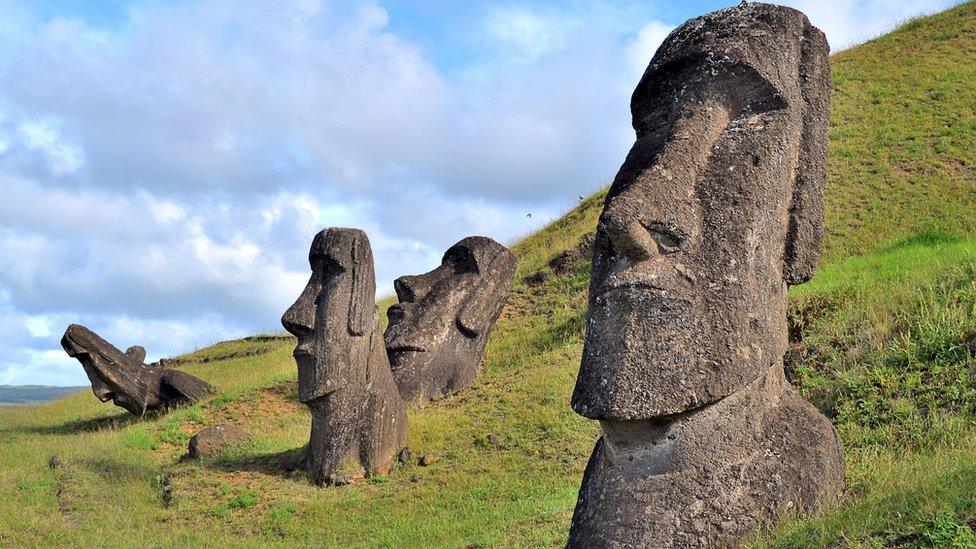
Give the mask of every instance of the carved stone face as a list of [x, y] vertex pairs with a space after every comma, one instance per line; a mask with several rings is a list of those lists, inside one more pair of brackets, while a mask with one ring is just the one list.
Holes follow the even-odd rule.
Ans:
[[357, 229], [329, 228], [319, 233], [313, 241], [309, 254], [312, 273], [307, 285], [296, 301], [282, 316], [282, 325], [299, 340], [294, 352], [299, 374], [299, 400], [306, 403], [347, 387], [361, 388], [365, 381], [370, 336], [377, 322], [375, 306], [375, 284], [372, 253], [365, 233]]
[[398, 278], [394, 285], [400, 303], [388, 308], [389, 325], [385, 333], [385, 343], [397, 385], [404, 400], [426, 398], [455, 391], [471, 382], [476, 374], [487, 337], [503, 306], [514, 277], [516, 261], [511, 252], [493, 240], [483, 237], [467, 237], [448, 249], [440, 266], [425, 274]]
[[[811, 277], [821, 239], [822, 197], [808, 194], [804, 178], [823, 174], [824, 141], [810, 136], [825, 133], [825, 124], [807, 124], [807, 119], [823, 121], [829, 89], [814, 89], [820, 99], [811, 107], [795, 64], [804, 28], [786, 24], [763, 38], [767, 45], [762, 49], [736, 35], [736, 29], [680, 29], [659, 49], [631, 101], [637, 140], [609, 191], [595, 239], [584, 355], [572, 405], [580, 415], [605, 420], [648, 419], [676, 413], [716, 401], [753, 380], [781, 358], [786, 349], [786, 286]], [[764, 55], [770, 47], [778, 56]]]
[[158, 404], [158, 388], [161, 376], [160, 371], [145, 365], [136, 357], [123, 353], [87, 328], [80, 325], [70, 325], [61, 339], [61, 343], [66, 352], [81, 363], [91, 383], [93, 392], [100, 401], [105, 402], [111, 400], [117, 405], [137, 415], [141, 415]]

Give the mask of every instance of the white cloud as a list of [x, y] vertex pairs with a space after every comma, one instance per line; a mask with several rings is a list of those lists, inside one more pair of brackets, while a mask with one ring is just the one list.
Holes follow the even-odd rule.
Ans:
[[810, 18], [811, 22], [825, 32], [833, 51], [838, 51], [877, 36], [891, 30], [911, 17], [943, 10], [956, 3], [956, 0], [785, 0], [781, 3], [797, 8], [802, 11]]
[[[83, 371], [75, 360], [69, 357], [62, 351], [51, 350], [43, 351], [28, 350], [21, 358], [19, 363], [8, 363], [0, 362], [0, 385], [44, 384], [66, 386], [80, 386], [87, 383], [87, 379]], [[43, 377], [38, 377], [38, 372], [43, 372]]]
[[50, 337], [53, 333], [52, 321], [53, 319], [44, 315], [38, 315], [34, 316], [28, 316], [24, 319], [24, 323], [31, 336], [37, 338], [43, 338]]
[[21, 123], [18, 127], [18, 131], [28, 151], [39, 151], [45, 155], [51, 172], [58, 176], [70, 174], [80, 169], [84, 161], [84, 156], [81, 147], [65, 140], [62, 135], [59, 125], [49, 120], [35, 120]]
[[570, 32], [581, 24], [580, 20], [560, 14], [543, 14], [535, 12], [526, 7], [508, 6], [492, 10], [486, 22], [486, 28], [491, 37], [508, 49], [508, 54], [515, 56], [520, 63], [530, 63], [552, 51], [565, 46]]
[[636, 81], [640, 79], [654, 54], [658, 48], [674, 27], [660, 21], [650, 21], [639, 30], [635, 39], [626, 46], [626, 54]]
[[159, 200], [150, 204], [150, 213], [152, 217], [157, 223], [164, 224], [168, 224], [183, 220], [186, 216], [185, 208], [176, 202], [168, 200]]

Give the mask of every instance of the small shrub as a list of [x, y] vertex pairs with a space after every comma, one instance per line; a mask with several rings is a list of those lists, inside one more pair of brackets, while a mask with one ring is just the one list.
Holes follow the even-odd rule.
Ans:
[[976, 538], [973, 531], [965, 521], [961, 520], [951, 508], [946, 507], [941, 509], [928, 521], [923, 526], [921, 536], [926, 542], [926, 546], [957, 549], [971, 549], [976, 546]]
[[257, 502], [259, 498], [259, 494], [253, 489], [245, 487], [243, 488], [228, 502], [227, 507], [231, 509], [248, 509], [254, 506]]

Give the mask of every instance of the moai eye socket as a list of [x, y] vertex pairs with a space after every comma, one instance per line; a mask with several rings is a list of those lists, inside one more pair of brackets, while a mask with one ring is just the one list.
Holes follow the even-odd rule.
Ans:
[[649, 224], [642, 224], [656, 244], [660, 254], [665, 255], [674, 253], [680, 251], [682, 243], [685, 239], [676, 232], [669, 229], [663, 224], [657, 223], [651, 223]]
[[445, 260], [452, 264], [455, 274], [470, 273], [477, 273], [481, 271], [476, 257], [469, 248], [462, 246], [455, 246], [448, 251], [445, 256]]
[[326, 277], [334, 276], [345, 272], [345, 269], [337, 260], [330, 256], [325, 256], [323, 259], [323, 272]]

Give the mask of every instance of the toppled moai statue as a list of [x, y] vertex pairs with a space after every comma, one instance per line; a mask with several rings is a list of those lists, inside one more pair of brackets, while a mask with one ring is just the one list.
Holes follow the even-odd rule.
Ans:
[[394, 284], [399, 303], [388, 308], [389, 323], [384, 337], [395, 380], [401, 395], [406, 401], [423, 400], [452, 393], [470, 384], [477, 375], [487, 339], [504, 306], [512, 286], [517, 263], [515, 256], [504, 246], [487, 237], [473, 236], [461, 240], [446, 251], [440, 266], [425, 274], [399, 277]]
[[132, 346], [124, 353], [84, 326], [72, 324], [67, 329], [61, 340], [61, 344], [69, 356], [76, 358], [82, 365], [90, 381], [94, 395], [103, 402], [113, 400], [115, 404], [140, 417], [148, 410], [162, 409], [176, 404], [193, 403], [212, 395], [215, 391], [211, 385], [187, 373], [144, 363], [146, 352], [141, 346]]
[[333, 484], [352, 467], [367, 475], [384, 474], [389, 471], [397, 453], [404, 445], [407, 427], [405, 408], [392, 377], [389, 363], [379, 330], [379, 320], [375, 302], [375, 281], [372, 252], [366, 234], [358, 229], [328, 228], [315, 237], [309, 253], [312, 275], [306, 287], [297, 300], [282, 316], [282, 325], [299, 340], [293, 354], [297, 363], [299, 400], [310, 408], [312, 420], [306, 467], [318, 484]]
[[730, 546], [748, 536], [760, 522], [773, 525], [783, 512], [819, 510], [844, 488], [842, 444], [832, 424], [794, 391], [783, 375], [783, 357], [787, 347], [787, 286], [807, 281], [814, 273], [822, 244], [826, 143], [830, 89], [827, 41], [799, 10], [764, 4], [744, 4], [687, 21], [664, 41], [633, 94], [631, 106], [637, 139], [608, 192], [594, 245], [586, 340], [571, 407], [579, 414], [600, 421], [603, 433], [587, 465], [570, 531], [569, 547], [669, 547]]

